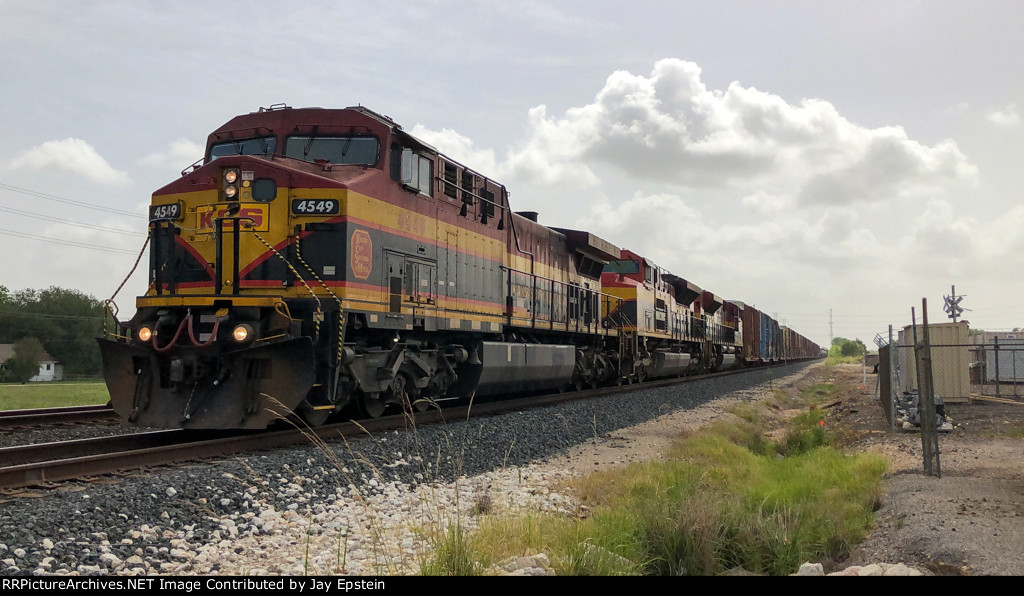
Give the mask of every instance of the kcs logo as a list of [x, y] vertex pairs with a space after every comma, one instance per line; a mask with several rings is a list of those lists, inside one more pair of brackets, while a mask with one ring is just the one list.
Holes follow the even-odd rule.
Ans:
[[[198, 213], [197, 228], [201, 231], [213, 230], [217, 218], [235, 217], [240, 218], [242, 229], [252, 229], [256, 231], [268, 231], [268, 215], [266, 206], [252, 206], [239, 209], [235, 214], [229, 216], [229, 210], [225, 208]], [[222, 230], [234, 230], [234, 220], [230, 219], [222, 223]]]

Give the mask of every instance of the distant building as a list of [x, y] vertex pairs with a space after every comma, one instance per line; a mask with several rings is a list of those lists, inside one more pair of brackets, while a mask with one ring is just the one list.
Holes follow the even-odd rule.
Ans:
[[[54, 358], [46, 352], [44, 350], [40, 357], [39, 373], [28, 380], [31, 382], [46, 381], [58, 381], [63, 379], [63, 366]], [[14, 356], [14, 344], [0, 344], [0, 366], [9, 359]]]
[[985, 382], [992, 383], [1008, 382], [1017, 383], [1024, 381], [1024, 332], [1016, 331], [1009, 332], [984, 332], [971, 337], [972, 343], [979, 346], [975, 350], [976, 368], [980, 369], [979, 378], [983, 378]]
[[[965, 320], [954, 323], [932, 323], [928, 325], [931, 347], [931, 362], [933, 389], [935, 395], [939, 395], [947, 403], [964, 402], [968, 400], [971, 391], [969, 369], [972, 358], [969, 348], [968, 333], [968, 324]], [[912, 326], [906, 326], [898, 335], [897, 366], [900, 371], [900, 390], [906, 392], [918, 389], [914, 343], [923, 341], [923, 328], [916, 329]]]
[[[1011, 340], [1020, 340], [1024, 339], [1024, 332], [993, 332], [985, 331], [971, 336], [971, 343], [976, 344], [994, 344], [996, 339], [1001, 343]], [[1008, 343], [1014, 343], [1012, 341]]]

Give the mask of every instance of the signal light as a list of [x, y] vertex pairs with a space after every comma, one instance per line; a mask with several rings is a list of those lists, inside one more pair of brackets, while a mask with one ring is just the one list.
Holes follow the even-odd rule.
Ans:
[[239, 177], [239, 170], [234, 168], [225, 169], [223, 173], [224, 179], [224, 195], [226, 199], [231, 200], [236, 199], [238, 192], [238, 188], [235, 184]]
[[233, 339], [238, 343], [243, 343], [251, 339], [253, 335], [253, 328], [247, 324], [239, 324], [233, 329], [232, 334]]

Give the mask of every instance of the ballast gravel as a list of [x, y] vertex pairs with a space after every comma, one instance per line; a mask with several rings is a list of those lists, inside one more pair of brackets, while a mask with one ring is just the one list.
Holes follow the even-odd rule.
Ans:
[[0, 498], [0, 575], [118, 575], [413, 574], [429, 554], [430, 537], [454, 524], [465, 530], [475, 527], [477, 513], [525, 508], [574, 514], [577, 506], [569, 497], [549, 491], [548, 486], [571, 475], [569, 470], [534, 464], [594, 438], [618, 430], [801, 370], [807, 363], [784, 368], [697, 381], [676, 387], [639, 389], [622, 394], [501, 415], [372, 436], [350, 437], [326, 446], [285, 449], [212, 463], [28, 492], [32, 494]]

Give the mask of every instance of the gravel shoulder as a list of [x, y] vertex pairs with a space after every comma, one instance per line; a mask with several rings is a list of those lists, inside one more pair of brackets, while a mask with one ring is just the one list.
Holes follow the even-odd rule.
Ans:
[[574, 516], [579, 508], [566, 487], [570, 478], [601, 468], [661, 457], [675, 437], [727, 415], [731, 405], [771, 398], [773, 388], [794, 391], [828, 380], [842, 389], [829, 407], [828, 425], [842, 434], [844, 450], [881, 452], [890, 462], [876, 529], [845, 561], [825, 562], [826, 573], [874, 563], [902, 563], [935, 575], [1024, 575], [1019, 549], [1024, 543], [1024, 441], [1007, 431], [1024, 429], [1024, 406], [946, 404], [956, 428], [940, 437], [942, 478], [923, 476], [920, 437], [917, 433], [892, 433], [873, 395], [874, 377], [869, 374], [863, 391], [861, 367], [813, 364], [777, 372], [704, 381], [674, 389], [640, 389], [627, 397], [573, 402], [554, 410], [542, 409], [359, 440], [324, 451], [310, 448], [286, 450], [153, 474], [33, 491], [30, 496], [6, 497], [0, 509], [0, 575], [258, 575], [305, 574], [388, 575], [415, 574], [430, 552], [430, 537], [456, 521], [466, 530], [474, 529], [483, 503], [489, 513], [559, 512]]

